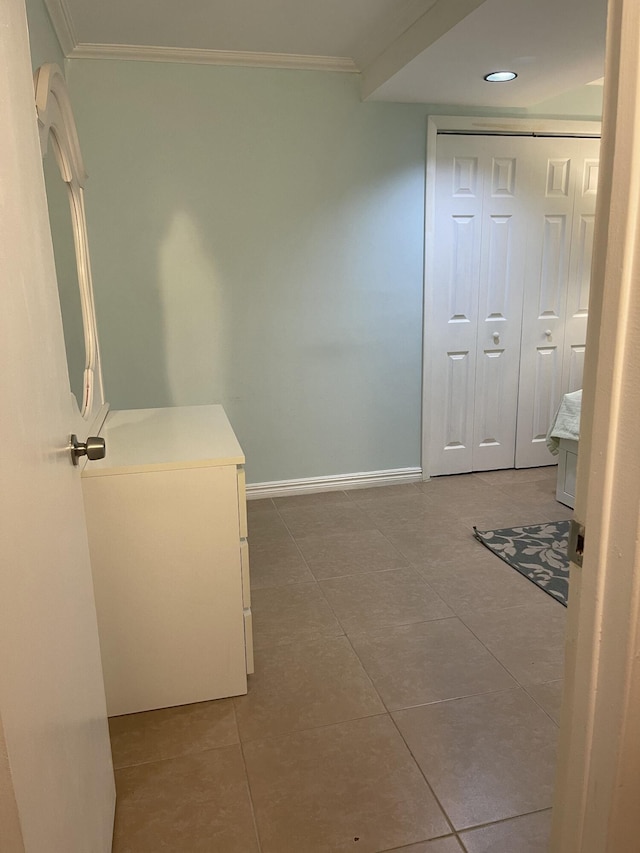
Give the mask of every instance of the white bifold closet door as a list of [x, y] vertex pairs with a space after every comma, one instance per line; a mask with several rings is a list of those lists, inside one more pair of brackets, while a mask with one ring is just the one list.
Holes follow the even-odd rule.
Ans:
[[534, 144], [536, 156], [530, 160], [533, 190], [530, 202], [530, 226], [524, 284], [524, 306], [522, 322], [522, 344], [515, 461], [517, 467], [530, 467], [551, 464], [555, 461], [546, 447], [546, 434], [563, 394], [582, 388], [598, 168], [599, 140], [572, 138], [529, 139]]
[[552, 464], [544, 439], [552, 416], [564, 392], [581, 388], [599, 140], [508, 136], [439, 135], [436, 162], [436, 208], [431, 311], [428, 327], [432, 360], [430, 474], [442, 474]]

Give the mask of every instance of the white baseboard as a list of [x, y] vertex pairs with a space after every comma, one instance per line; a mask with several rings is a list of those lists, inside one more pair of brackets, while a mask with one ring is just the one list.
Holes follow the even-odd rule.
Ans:
[[271, 498], [277, 497], [308, 494], [340, 490], [347, 490], [380, 486], [418, 482], [422, 480], [422, 468], [416, 467], [349, 474], [247, 484], [246, 489], [247, 499]]

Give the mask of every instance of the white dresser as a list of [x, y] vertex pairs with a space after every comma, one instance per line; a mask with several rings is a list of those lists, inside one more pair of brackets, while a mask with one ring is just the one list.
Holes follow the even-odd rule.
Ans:
[[109, 412], [101, 433], [106, 441], [106, 458], [86, 464], [82, 476], [108, 712], [111, 716], [247, 693], [247, 673], [253, 672], [253, 661], [243, 452], [220, 405]]

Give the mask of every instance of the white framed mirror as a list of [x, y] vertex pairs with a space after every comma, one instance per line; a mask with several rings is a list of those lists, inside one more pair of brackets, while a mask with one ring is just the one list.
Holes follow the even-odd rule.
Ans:
[[84, 200], [84, 189], [87, 178], [82, 158], [74, 119], [64, 76], [58, 65], [47, 63], [36, 70], [34, 79], [36, 108], [46, 190], [70, 384], [70, 390], [83, 423], [83, 433], [99, 424], [106, 415], [95, 314]]

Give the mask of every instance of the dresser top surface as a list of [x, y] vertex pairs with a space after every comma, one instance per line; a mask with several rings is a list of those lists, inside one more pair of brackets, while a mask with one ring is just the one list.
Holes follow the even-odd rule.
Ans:
[[124, 473], [136, 473], [153, 470], [165, 470], [186, 467], [206, 467], [233, 464], [244, 464], [245, 457], [222, 406], [217, 405], [110, 411], [100, 433], [105, 440], [107, 453], [105, 459], [88, 462], [82, 473], [83, 477], [103, 476]]

